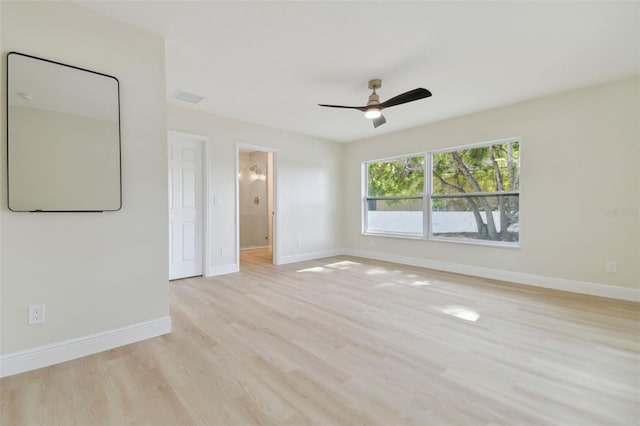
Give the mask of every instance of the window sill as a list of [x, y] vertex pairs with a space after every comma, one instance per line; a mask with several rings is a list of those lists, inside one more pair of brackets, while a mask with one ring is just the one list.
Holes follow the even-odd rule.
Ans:
[[400, 234], [376, 232], [362, 232], [362, 236], [380, 237], [401, 239], [429, 241], [450, 243], [488, 247], [512, 249], [520, 249], [522, 245], [518, 242], [514, 243], [497, 241], [483, 240], [475, 240], [455, 238], [429, 237], [427, 238], [417, 235]]
[[519, 249], [521, 246], [519, 242], [515, 243], [497, 241], [483, 240], [475, 240], [455, 238], [430, 237], [425, 240], [427, 241], [434, 241], [441, 242], [462, 244], [489, 247], [503, 248], [512, 249]]
[[367, 236], [381, 237], [392, 238], [404, 239], [417, 240], [424, 240], [424, 237], [420, 235], [402, 234], [398, 233], [394, 234], [395, 233], [375, 232], [370, 232], [372, 231], [366, 232], [367, 231], [363, 232], [362, 231], [362, 235]]

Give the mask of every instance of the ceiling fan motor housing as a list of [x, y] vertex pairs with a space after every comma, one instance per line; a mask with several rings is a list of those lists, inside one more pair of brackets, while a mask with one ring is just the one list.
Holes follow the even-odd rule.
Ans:
[[374, 92], [369, 96], [369, 100], [368, 101], [367, 106], [379, 105], [379, 96]]
[[369, 89], [373, 89], [373, 93], [369, 96], [369, 100], [368, 101], [367, 106], [370, 106], [379, 105], [379, 95], [375, 91], [381, 87], [381, 80], [379, 79], [373, 79], [369, 81], [368, 85]]

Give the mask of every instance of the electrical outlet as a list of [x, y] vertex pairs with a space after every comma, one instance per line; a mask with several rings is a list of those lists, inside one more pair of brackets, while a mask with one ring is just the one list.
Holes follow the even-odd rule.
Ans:
[[28, 324], [30, 325], [37, 324], [45, 322], [45, 304], [37, 304], [35, 305], [29, 305], [29, 309]]
[[617, 272], [617, 262], [612, 260], [607, 260], [605, 266], [606, 271], [610, 273], [614, 273]]

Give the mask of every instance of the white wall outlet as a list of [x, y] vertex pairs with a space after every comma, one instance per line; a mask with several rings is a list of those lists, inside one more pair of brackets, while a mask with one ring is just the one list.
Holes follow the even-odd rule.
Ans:
[[607, 272], [612, 273], [618, 272], [617, 271], [617, 262], [613, 260], [607, 260], [605, 264], [605, 268]]
[[28, 324], [31, 325], [45, 322], [45, 304], [36, 304], [34, 305], [29, 305], [29, 309]]

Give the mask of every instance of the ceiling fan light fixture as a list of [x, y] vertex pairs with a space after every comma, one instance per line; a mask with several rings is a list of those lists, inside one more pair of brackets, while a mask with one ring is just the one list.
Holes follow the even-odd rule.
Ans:
[[378, 108], [368, 108], [365, 112], [365, 117], [370, 119], [374, 119], [379, 118], [382, 114], [381, 115], [381, 110]]

